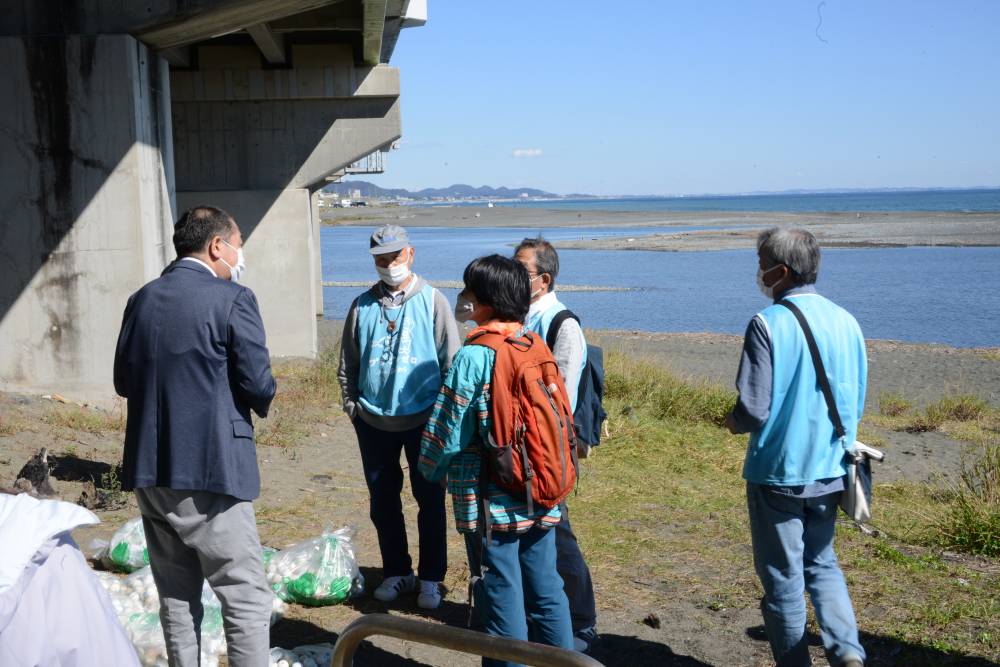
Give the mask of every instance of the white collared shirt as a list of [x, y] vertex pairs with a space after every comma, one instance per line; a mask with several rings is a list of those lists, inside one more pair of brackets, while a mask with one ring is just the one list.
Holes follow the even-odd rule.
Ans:
[[212, 267], [203, 261], [195, 257], [187, 256], [183, 257], [181, 261], [189, 261], [194, 262], [204, 267], [210, 271], [214, 277], [218, 278], [217, 274]]

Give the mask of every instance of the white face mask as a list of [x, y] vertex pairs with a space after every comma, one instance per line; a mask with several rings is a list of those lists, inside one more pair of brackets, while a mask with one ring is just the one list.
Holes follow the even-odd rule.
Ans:
[[475, 306], [471, 301], [462, 296], [458, 296], [454, 312], [457, 321], [462, 322], [466, 322], [472, 319]]
[[382, 267], [376, 266], [377, 272], [383, 282], [390, 286], [395, 287], [403, 283], [410, 276], [410, 270], [406, 263], [401, 264], [388, 267]]
[[246, 263], [243, 247], [237, 248], [223, 239], [223, 243], [237, 251], [237, 262], [235, 266], [230, 265], [227, 261], [220, 256], [220, 260], [229, 268], [231, 273], [230, 280], [234, 282], [239, 282], [241, 277], [246, 273]]
[[763, 281], [763, 276], [784, 265], [779, 264], [766, 270], [758, 268], [756, 279], [757, 285], [762, 294], [767, 298], [773, 300], [774, 296], [774, 288], [777, 283], [775, 285], [769, 286], [765, 285]]
[[387, 267], [383, 267], [376, 265], [376, 270], [380, 278], [383, 282], [391, 287], [396, 287], [405, 282], [411, 273], [409, 266], [410, 256], [406, 260], [394, 265]]
[[[532, 292], [530, 296], [531, 301], [534, 301], [538, 296], [543, 294], [546, 290], [544, 285], [537, 290]], [[530, 279], [532, 283], [536, 279], [541, 278], [542, 274], [537, 274]]]

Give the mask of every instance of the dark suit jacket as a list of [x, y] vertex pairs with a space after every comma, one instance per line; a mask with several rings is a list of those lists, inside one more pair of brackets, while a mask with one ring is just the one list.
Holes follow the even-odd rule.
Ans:
[[257, 301], [249, 288], [213, 276], [203, 265], [180, 260], [169, 267], [161, 277], [147, 284], [128, 299], [117, 345], [114, 369], [115, 390], [129, 401], [123, 463], [122, 488], [127, 490], [153, 486], [227, 494], [250, 501], [260, 494], [260, 480], [254, 443], [251, 410], [265, 417], [276, 390]]

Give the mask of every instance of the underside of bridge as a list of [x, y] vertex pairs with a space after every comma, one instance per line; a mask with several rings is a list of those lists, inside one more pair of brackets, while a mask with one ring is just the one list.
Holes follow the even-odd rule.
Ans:
[[219, 205], [234, 215], [245, 237], [249, 270], [245, 283], [257, 292], [273, 356], [315, 356], [316, 314], [322, 312], [318, 220], [311, 195], [331, 178], [374, 151], [386, 150], [400, 137], [399, 72], [388, 64], [401, 29], [426, 21], [426, 0], [82, 0], [71, 4], [16, 0], [0, 17], [0, 61], [6, 65], [0, 88], [0, 188], [0, 390], [55, 391], [84, 400], [109, 399], [115, 340], [127, 295], [158, 275], [173, 258], [172, 229], [180, 211], [197, 204]]

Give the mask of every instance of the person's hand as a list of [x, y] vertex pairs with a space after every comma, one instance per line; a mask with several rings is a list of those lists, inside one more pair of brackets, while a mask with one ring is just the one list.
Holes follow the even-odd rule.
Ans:
[[734, 417], [733, 412], [730, 412], [726, 415], [724, 424], [727, 429], [730, 433], [734, 434], [738, 434], [740, 432], [737, 424]]

